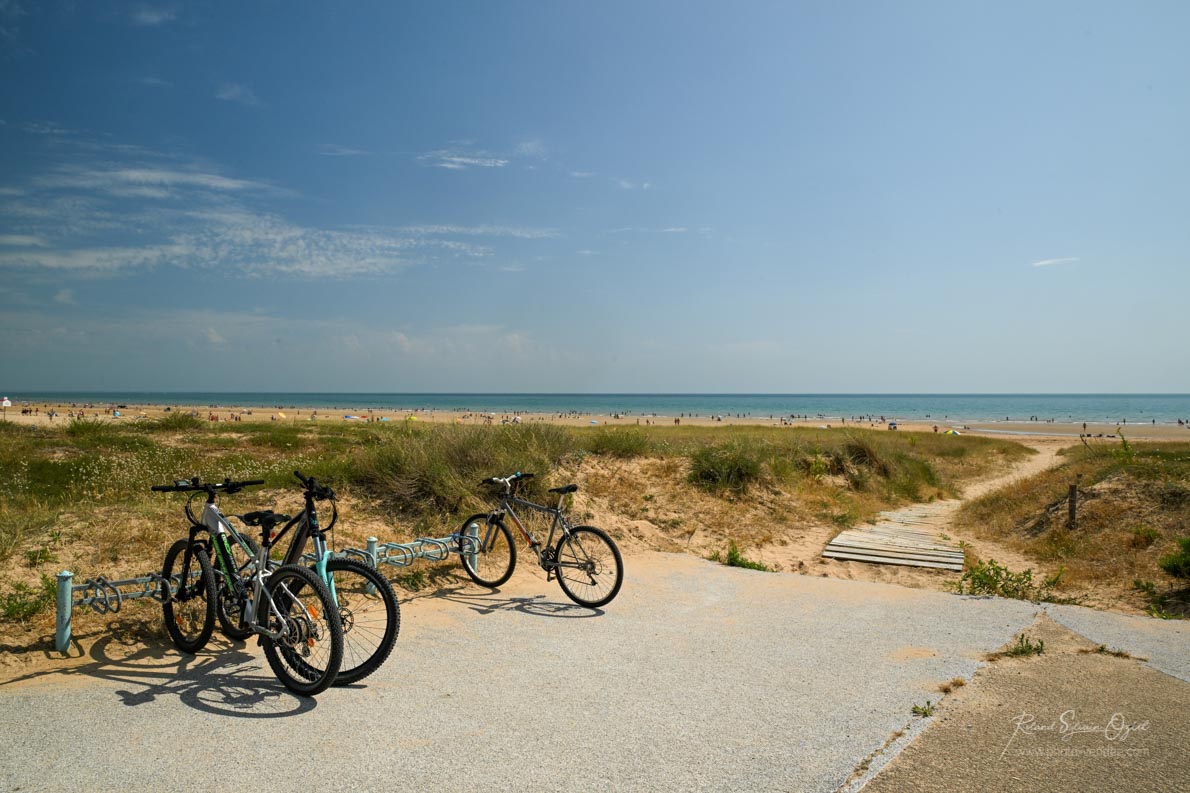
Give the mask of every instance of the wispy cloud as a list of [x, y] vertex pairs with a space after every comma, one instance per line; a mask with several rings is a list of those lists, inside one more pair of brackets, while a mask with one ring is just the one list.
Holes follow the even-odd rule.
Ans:
[[174, 83], [154, 76], [144, 76], [136, 79], [136, 82], [142, 85], [153, 87], [172, 87]]
[[593, 172], [583, 171], [570, 171], [569, 173], [571, 177], [583, 179], [591, 178], [597, 175]]
[[74, 305], [77, 303], [72, 289], [60, 289], [54, 296], [53, 300], [57, 303], [67, 305]]
[[0, 235], [0, 246], [29, 247], [46, 247], [48, 244], [44, 238], [38, 236], [13, 234]]
[[209, 342], [213, 344], [224, 344], [227, 340], [213, 327], [209, 326], [204, 330], [204, 335]]
[[251, 88], [239, 83], [226, 83], [221, 85], [215, 93], [215, 97], [221, 100], [235, 102], [247, 106], [259, 106], [261, 103]]
[[491, 225], [465, 226], [445, 224], [443, 225], [425, 225], [401, 227], [401, 231], [411, 234], [420, 235], [457, 235], [511, 237], [525, 239], [540, 239], [555, 238], [560, 235], [556, 230], [547, 228], [532, 228]]
[[560, 236], [554, 229], [492, 224], [428, 224], [405, 227], [350, 226], [324, 227], [293, 222], [271, 208], [269, 200], [285, 192], [267, 183], [218, 172], [213, 166], [131, 147], [106, 144], [93, 149], [76, 145], [60, 152], [65, 161], [11, 189], [14, 195], [0, 201], [0, 269], [75, 273], [98, 276], [163, 268], [206, 269], [252, 277], [347, 278], [392, 273], [413, 265], [487, 258], [497, 254], [501, 239], [538, 240]]
[[153, 6], [142, 4], [133, 8], [130, 14], [130, 19], [134, 25], [149, 27], [159, 26], [174, 21], [178, 15], [178, 9], [173, 6]]
[[1044, 267], [1059, 264], [1075, 262], [1079, 260], [1079, 257], [1061, 257], [1059, 258], [1044, 259], [1032, 263], [1031, 267]]
[[319, 154], [326, 156], [364, 156], [373, 153], [366, 150], [354, 148], [337, 144], [325, 143], [319, 145]]
[[471, 168], [500, 168], [508, 165], [509, 159], [503, 157], [493, 156], [483, 152], [471, 152], [449, 148], [428, 152], [418, 155], [417, 160], [420, 164], [452, 170], [465, 170]]
[[646, 181], [642, 182], [636, 182], [621, 178], [613, 180], [621, 189], [628, 190], [649, 190], [651, 187], [651, 182]]
[[80, 190], [97, 190], [120, 196], [156, 198], [167, 197], [171, 188], [198, 188], [212, 191], [231, 192], [268, 188], [264, 183], [227, 177], [219, 174], [195, 170], [153, 167], [92, 167], [73, 165], [65, 165], [33, 180], [36, 186], [44, 188], [62, 188]]

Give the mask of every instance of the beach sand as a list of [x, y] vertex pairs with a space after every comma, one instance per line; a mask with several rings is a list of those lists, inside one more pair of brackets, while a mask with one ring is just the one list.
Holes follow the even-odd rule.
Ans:
[[[184, 405], [129, 405], [114, 416], [112, 406], [99, 404], [84, 406], [76, 404], [31, 403], [7, 409], [5, 419], [19, 423], [43, 425], [65, 424], [81, 412], [85, 417], [116, 422], [133, 422], [160, 418], [177, 412], [194, 414], [203, 420], [278, 421], [304, 423], [309, 421], [363, 423], [370, 421], [386, 422], [413, 421], [470, 425], [499, 424], [503, 422], [527, 423], [547, 423], [572, 426], [676, 426], [674, 417], [575, 413], [490, 413], [419, 409], [372, 409], [366, 406], [350, 408], [268, 407], [232, 405], [206, 406]], [[1012, 435], [1077, 441], [1084, 430], [1081, 423], [1015, 421], [958, 423], [954, 421], [897, 420], [898, 431], [939, 432], [954, 429], [964, 434], [995, 436]], [[708, 416], [685, 416], [678, 419], [681, 426], [788, 426], [838, 429], [887, 429], [887, 423], [815, 418], [791, 420], [765, 416], [725, 416], [719, 418]], [[1122, 432], [1130, 440], [1190, 440], [1190, 425], [1162, 424], [1088, 424], [1085, 433], [1092, 438], [1118, 438]], [[34, 415], [21, 415], [22, 406], [38, 410]]]

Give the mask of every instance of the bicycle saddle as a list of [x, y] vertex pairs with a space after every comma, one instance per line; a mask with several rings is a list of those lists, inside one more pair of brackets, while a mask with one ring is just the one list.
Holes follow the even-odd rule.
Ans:
[[291, 516], [275, 513], [270, 510], [264, 510], [246, 513], [238, 517], [248, 526], [262, 526], [269, 528], [279, 523], [289, 520]]
[[577, 484], [571, 484], [566, 486], [550, 489], [548, 492], [562, 494], [567, 494], [575, 492], [579, 489]]

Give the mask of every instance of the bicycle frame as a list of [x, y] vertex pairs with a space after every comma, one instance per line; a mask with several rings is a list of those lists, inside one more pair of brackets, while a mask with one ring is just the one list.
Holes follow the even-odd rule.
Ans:
[[538, 512], [551, 515], [552, 519], [549, 534], [543, 547], [549, 548], [553, 546], [556, 532], [560, 526], [564, 536], [568, 533], [569, 525], [562, 513], [560, 504], [556, 507], [549, 507], [531, 502], [515, 496], [504, 496], [496, 513], [502, 516], [506, 514], [510, 517], [527, 541], [541, 563], [541, 550], [542, 544], [522, 522], [519, 517], [513, 509], [513, 504]]
[[[195, 521], [187, 504], [187, 513], [191, 518], [190, 540], [192, 545], [200, 531], [209, 533], [221, 574], [230, 585], [239, 599], [248, 594], [231, 553], [229, 537], [234, 539], [254, 561], [252, 596], [245, 601], [244, 622], [255, 633], [264, 635], [274, 640], [280, 640], [288, 634], [288, 628], [282, 614], [264, 588], [264, 580], [271, 575], [268, 565], [269, 550], [272, 544], [267, 536], [263, 536], [259, 550], [254, 553], [252, 549], [230, 523], [216, 504], [212, 492], [204, 505], [201, 521]], [[281, 631], [272, 631], [258, 620], [257, 606], [263, 596], [268, 602], [270, 613], [278, 619]], [[187, 570], [190, 563], [190, 547], [187, 547], [185, 563]], [[287, 592], [288, 597], [293, 597], [292, 593]]]

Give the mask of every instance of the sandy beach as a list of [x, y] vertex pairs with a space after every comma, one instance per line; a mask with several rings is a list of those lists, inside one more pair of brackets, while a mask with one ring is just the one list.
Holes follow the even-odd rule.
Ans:
[[[608, 413], [563, 412], [551, 413], [502, 413], [411, 408], [406, 409], [359, 407], [289, 407], [285, 406], [128, 404], [120, 408], [109, 403], [16, 403], [5, 411], [5, 419], [19, 423], [50, 426], [81, 416], [105, 421], [132, 422], [156, 419], [175, 413], [188, 413], [209, 421], [347, 422], [352, 423], [413, 421], [471, 425], [511, 423], [547, 423], [571, 426], [781, 426], [841, 429], [887, 429], [889, 422], [815, 417], [790, 418], [744, 415], [662, 417]], [[1130, 423], [1115, 424], [1032, 421], [970, 422], [914, 420], [894, 420], [899, 431], [931, 432], [952, 429], [965, 434], [1000, 436], [1006, 435], [1077, 440], [1082, 434], [1094, 439], [1117, 439], [1121, 433], [1134, 440], [1190, 440], [1190, 425]]]

